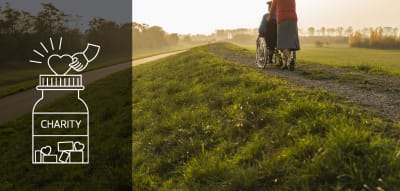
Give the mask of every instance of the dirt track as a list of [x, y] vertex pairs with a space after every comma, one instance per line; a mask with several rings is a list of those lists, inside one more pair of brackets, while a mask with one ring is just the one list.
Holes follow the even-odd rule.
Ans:
[[[379, 115], [388, 119], [400, 120], [400, 78], [393, 76], [373, 74], [369, 74], [359, 70], [334, 67], [315, 64], [297, 63], [296, 67], [296, 71], [292, 72], [287, 70], [283, 71], [275, 66], [268, 66], [263, 72], [286, 80], [298, 86], [308, 88], [328, 90], [327, 91], [344, 97], [351, 102], [366, 109], [375, 111]], [[217, 55], [232, 61], [249, 65], [256, 68], [254, 56], [249, 54], [239, 54], [228, 49], [229, 48], [224, 49], [220, 47], [209, 46], [209, 51]]]

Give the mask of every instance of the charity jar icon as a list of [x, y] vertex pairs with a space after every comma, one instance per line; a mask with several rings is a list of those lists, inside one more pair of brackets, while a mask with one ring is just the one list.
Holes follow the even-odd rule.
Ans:
[[[46, 61], [49, 68], [53, 74], [39, 75], [39, 83], [36, 89], [41, 92], [41, 96], [35, 103], [32, 110], [32, 164], [89, 164], [89, 110], [87, 104], [81, 97], [81, 93], [85, 88], [83, 84], [82, 74], [68, 74], [70, 71], [81, 72], [97, 57], [101, 46], [88, 43], [85, 49], [72, 55], [68, 54], [59, 54], [55, 52], [62, 50], [62, 37], [60, 37], [58, 46], [54, 46], [53, 38], [49, 38], [51, 47], [46, 46], [41, 42], [43, 51], [33, 50], [42, 59], [38, 60], [30, 60], [31, 63], [36, 63], [41, 64]], [[66, 95], [63, 99], [51, 105], [47, 105], [59, 94]]]
[[[40, 75], [39, 80], [39, 85], [35, 88], [41, 92], [41, 96], [34, 105], [32, 112], [32, 164], [87, 164], [89, 161], [89, 110], [85, 101], [81, 98], [80, 93], [84, 88], [82, 81], [82, 75]], [[51, 106], [43, 106], [51, 101], [54, 96], [61, 93], [69, 93], [60, 104], [54, 104]]]

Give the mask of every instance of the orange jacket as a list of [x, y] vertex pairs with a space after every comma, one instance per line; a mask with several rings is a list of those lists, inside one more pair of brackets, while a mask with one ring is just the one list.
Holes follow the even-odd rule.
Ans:
[[296, 3], [295, 0], [273, 0], [270, 13], [271, 15], [276, 14], [277, 23], [280, 23], [281, 21], [290, 20], [297, 21], [296, 7]]

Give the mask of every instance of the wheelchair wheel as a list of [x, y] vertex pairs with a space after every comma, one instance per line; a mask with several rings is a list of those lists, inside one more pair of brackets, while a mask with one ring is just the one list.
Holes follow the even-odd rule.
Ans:
[[259, 67], [265, 68], [268, 60], [268, 51], [266, 47], [266, 43], [264, 38], [260, 37], [259, 39], [258, 37], [257, 43], [256, 58], [256, 62]]

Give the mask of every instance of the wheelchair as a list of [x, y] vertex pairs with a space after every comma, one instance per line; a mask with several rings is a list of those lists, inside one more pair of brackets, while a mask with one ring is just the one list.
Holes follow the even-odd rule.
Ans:
[[[269, 65], [275, 64], [280, 67], [283, 65], [283, 53], [276, 48], [269, 47], [265, 38], [266, 37], [259, 37], [257, 38], [256, 59], [256, 63], [260, 68], [264, 69]], [[289, 70], [293, 71], [295, 69], [296, 59], [296, 51], [291, 51], [291, 54], [292, 60], [289, 64]]]

